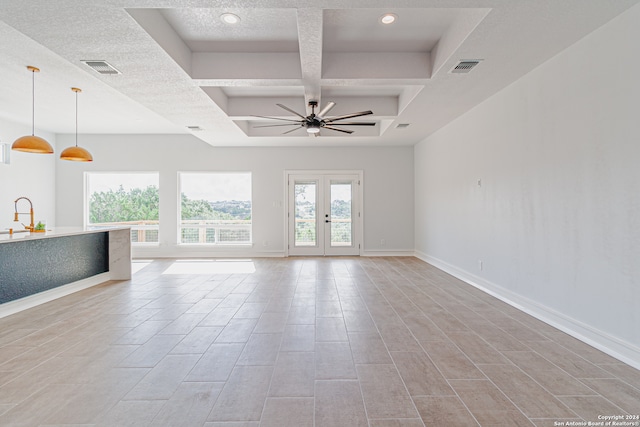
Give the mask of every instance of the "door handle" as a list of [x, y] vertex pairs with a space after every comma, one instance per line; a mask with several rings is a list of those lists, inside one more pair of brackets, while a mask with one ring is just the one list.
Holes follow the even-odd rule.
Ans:
[[331, 221], [327, 219], [326, 218], [325, 223], [330, 223]]

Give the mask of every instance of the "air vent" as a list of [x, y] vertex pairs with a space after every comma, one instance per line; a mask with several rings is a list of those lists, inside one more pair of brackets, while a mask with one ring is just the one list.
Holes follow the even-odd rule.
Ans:
[[411, 123], [400, 123], [396, 125], [396, 128], [401, 129], [406, 128], [411, 125], [409, 124]]
[[475, 67], [479, 64], [481, 60], [462, 60], [449, 72], [454, 73], [468, 73]]
[[122, 74], [117, 69], [105, 61], [97, 60], [83, 60], [81, 61], [97, 72], [101, 74], [107, 75], [111, 75]]
[[197, 126], [185, 126], [191, 131], [202, 131], [203, 129], [201, 127]]

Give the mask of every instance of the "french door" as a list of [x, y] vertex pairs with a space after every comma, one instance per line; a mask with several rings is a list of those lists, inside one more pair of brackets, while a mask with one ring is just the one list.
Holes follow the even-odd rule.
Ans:
[[287, 215], [288, 255], [359, 255], [361, 242], [361, 222], [360, 199], [361, 173], [316, 173], [312, 174], [300, 173], [287, 174], [288, 192], [288, 210]]

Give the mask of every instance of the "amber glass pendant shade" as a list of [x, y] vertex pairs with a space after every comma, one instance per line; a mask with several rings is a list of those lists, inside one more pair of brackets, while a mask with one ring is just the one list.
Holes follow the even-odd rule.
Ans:
[[50, 154], [54, 152], [52, 146], [44, 139], [34, 135], [19, 137], [12, 145], [12, 150], [25, 152], [36, 153]]
[[77, 142], [78, 138], [78, 93], [81, 92], [81, 89], [73, 87], [70, 89], [75, 92], [76, 98], [76, 118], [75, 141], [75, 146], [69, 147], [63, 150], [59, 159], [71, 161], [85, 162], [89, 162], [93, 161], [93, 158], [89, 151], [81, 147], [79, 147]]
[[33, 153], [37, 153], [50, 154], [54, 152], [53, 148], [47, 141], [42, 138], [35, 136], [35, 73], [40, 71], [37, 67], [27, 66], [27, 69], [32, 72], [32, 135], [24, 136], [17, 139], [12, 145], [12, 150]]
[[63, 160], [76, 161], [80, 161], [89, 162], [93, 161], [92, 155], [85, 149], [81, 147], [76, 146], [72, 146], [67, 148], [63, 150], [59, 158]]

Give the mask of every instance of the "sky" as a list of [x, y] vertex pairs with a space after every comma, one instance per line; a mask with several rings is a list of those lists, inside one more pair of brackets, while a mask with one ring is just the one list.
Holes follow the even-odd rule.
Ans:
[[180, 184], [182, 192], [186, 194], [189, 199], [196, 200], [202, 199], [210, 201], [235, 200], [251, 201], [251, 173], [190, 173], [180, 173]]
[[[331, 201], [337, 200], [350, 201], [352, 197], [351, 190], [351, 184], [331, 183]], [[297, 186], [304, 185], [304, 199], [300, 199], [299, 201], [307, 201], [314, 202], [316, 199], [315, 195], [316, 189], [316, 184], [312, 182], [301, 181], [296, 183]]]

